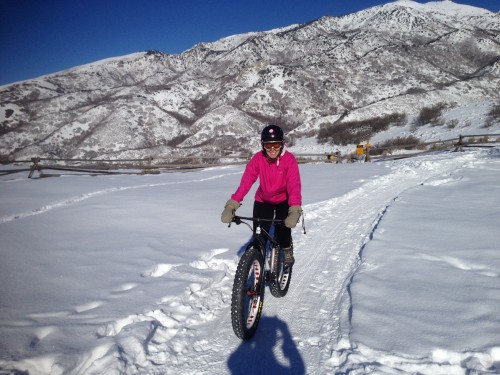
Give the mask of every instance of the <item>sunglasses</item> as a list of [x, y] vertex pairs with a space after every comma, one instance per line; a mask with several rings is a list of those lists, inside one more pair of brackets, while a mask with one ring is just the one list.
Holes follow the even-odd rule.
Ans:
[[273, 150], [277, 150], [281, 148], [282, 146], [282, 142], [267, 142], [263, 144], [264, 149], [269, 150], [267, 151]]

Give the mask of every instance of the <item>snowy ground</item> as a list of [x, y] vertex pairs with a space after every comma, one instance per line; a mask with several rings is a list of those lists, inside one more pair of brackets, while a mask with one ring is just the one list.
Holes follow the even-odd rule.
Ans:
[[[317, 374], [331, 373], [436, 374], [480, 374], [500, 372], [500, 182], [500, 148], [438, 154], [391, 162], [348, 164], [313, 164], [301, 166], [307, 235], [295, 228], [296, 263], [288, 296], [278, 300], [267, 293], [259, 331], [250, 342], [242, 342], [233, 335], [230, 319], [230, 294], [238, 257], [251, 232], [243, 226], [228, 227], [219, 221], [222, 207], [239, 182], [244, 167], [238, 166], [150, 176], [71, 176], [29, 180], [26, 173], [3, 176], [0, 180], [0, 374], [28, 371], [32, 374], [222, 374], [274, 373]], [[251, 191], [239, 213], [249, 215], [254, 195]]]

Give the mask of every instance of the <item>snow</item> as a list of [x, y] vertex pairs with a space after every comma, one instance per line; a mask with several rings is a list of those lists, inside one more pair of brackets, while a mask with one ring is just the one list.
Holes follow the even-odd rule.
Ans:
[[409, 0], [398, 0], [397, 4], [406, 6], [421, 10], [430, 9], [435, 11], [449, 14], [454, 16], [465, 17], [473, 15], [483, 15], [492, 13], [486, 9], [459, 3], [448, 0], [432, 1], [424, 3], [419, 3], [415, 1]]
[[459, 2], [456, 3], [452, 1], [448, 0], [443, 0], [441, 1], [429, 2], [425, 4], [425, 6], [438, 11], [442, 11], [456, 16], [467, 17], [473, 15], [477, 15], [479, 16], [492, 13], [489, 10], [477, 7], [459, 3]]
[[[220, 211], [242, 176], [243, 166], [217, 167], [198, 171], [142, 175], [84, 176], [67, 174], [61, 177], [28, 179], [26, 171], [0, 176], [0, 373], [27, 371], [31, 374], [196, 374], [283, 373], [479, 374], [500, 373], [500, 255], [498, 251], [500, 215], [500, 146], [459, 152], [444, 152], [403, 160], [372, 163], [301, 165], [307, 235], [298, 227], [293, 231], [297, 259], [288, 296], [277, 299], [267, 292], [258, 332], [249, 342], [241, 342], [232, 332], [230, 317], [230, 295], [238, 258], [251, 233], [246, 227], [220, 224]], [[253, 200], [252, 190], [238, 212], [249, 216]]]

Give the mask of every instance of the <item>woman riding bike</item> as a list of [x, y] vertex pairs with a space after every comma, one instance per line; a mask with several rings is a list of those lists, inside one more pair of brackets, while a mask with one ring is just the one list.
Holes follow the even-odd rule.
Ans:
[[[261, 140], [262, 150], [253, 156], [246, 167], [239, 186], [236, 191], [226, 203], [221, 216], [222, 223], [230, 223], [244, 198], [259, 177], [260, 185], [256, 192], [253, 210], [253, 217], [261, 219], [277, 219], [284, 220], [285, 226], [276, 226], [275, 230], [278, 243], [285, 251], [285, 264], [289, 266], [293, 265], [295, 261], [293, 254], [293, 245], [291, 229], [295, 227], [299, 220], [302, 212], [301, 180], [297, 161], [293, 154], [286, 150], [283, 131], [278, 125], [267, 125], [261, 133]], [[256, 227], [254, 223], [254, 232]]]

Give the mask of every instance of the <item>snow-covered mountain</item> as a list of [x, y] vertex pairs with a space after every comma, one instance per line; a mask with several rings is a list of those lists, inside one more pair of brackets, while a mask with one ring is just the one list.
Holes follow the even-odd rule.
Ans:
[[[500, 103], [500, 14], [446, 0], [422, 4], [409, 0], [399, 0], [340, 17], [323, 17], [311, 22], [268, 31], [231, 36], [212, 43], [201, 43], [178, 55], [149, 51], [104, 60], [30, 80], [0, 87], [0, 155], [3, 160], [36, 156], [74, 158], [123, 158], [170, 155], [217, 154], [246, 151], [257, 147], [256, 135], [263, 125], [272, 122], [281, 124], [290, 135], [315, 136], [321, 127], [336, 126], [341, 122], [370, 119], [396, 113], [406, 115], [408, 123], [425, 107], [441, 104], [448, 110], [472, 106], [484, 108], [483, 114]], [[479, 116], [472, 121], [480, 126], [487, 118]], [[470, 120], [461, 127], [470, 125]]]

